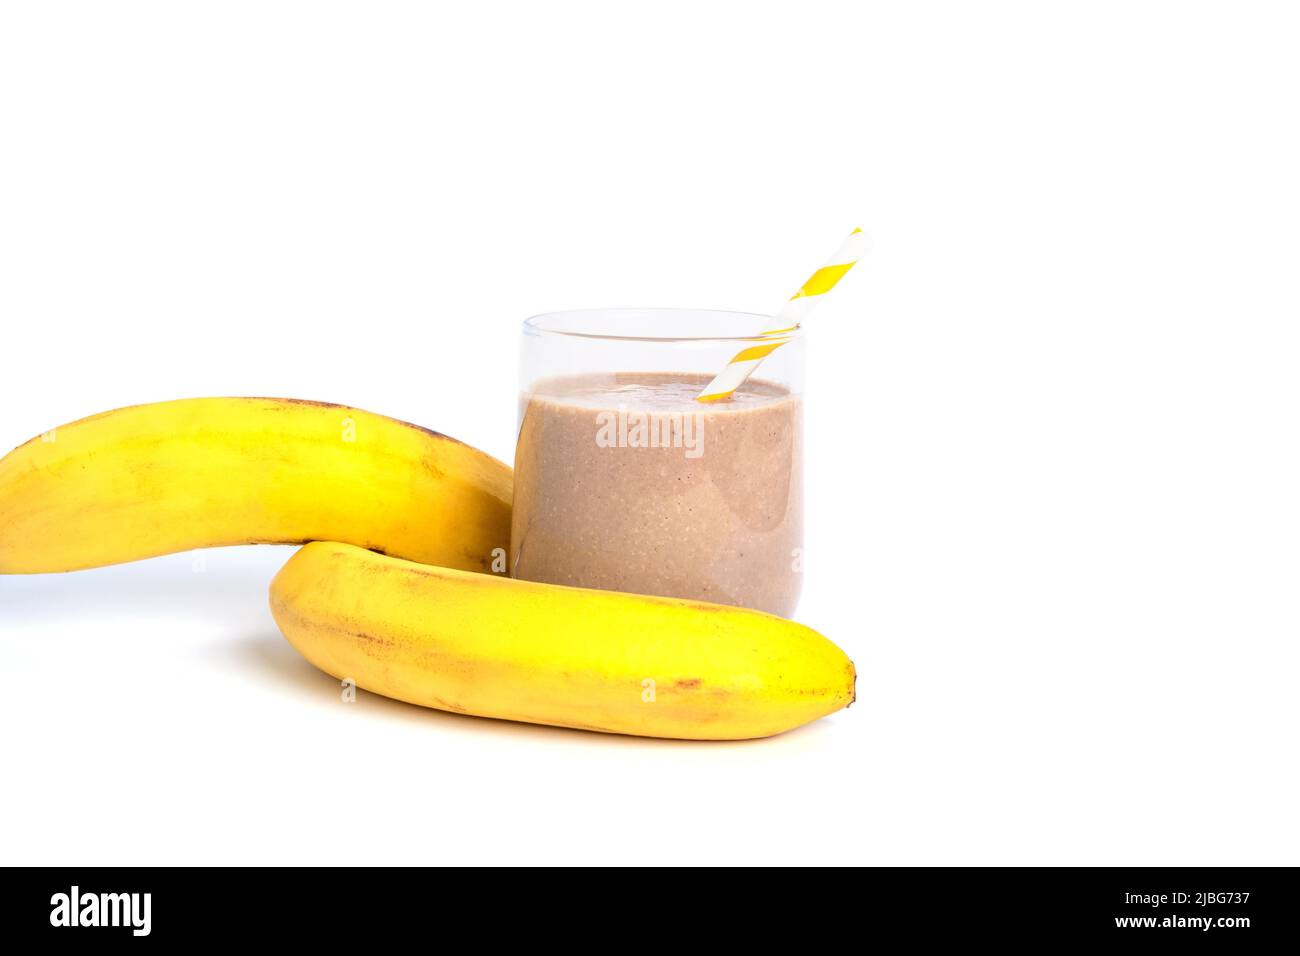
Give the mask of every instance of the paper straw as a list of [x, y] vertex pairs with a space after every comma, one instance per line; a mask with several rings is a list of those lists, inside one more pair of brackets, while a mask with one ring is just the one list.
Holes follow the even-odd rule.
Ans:
[[713, 402], [727, 399], [741, 386], [766, 357], [790, 339], [790, 334], [799, 328], [803, 319], [823, 296], [832, 289], [866, 251], [866, 237], [860, 228], [855, 228], [836, 254], [810, 277], [775, 317], [776, 328], [763, 332], [758, 338], [760, 343], [739, 351], [697, 397], [700, 402]]

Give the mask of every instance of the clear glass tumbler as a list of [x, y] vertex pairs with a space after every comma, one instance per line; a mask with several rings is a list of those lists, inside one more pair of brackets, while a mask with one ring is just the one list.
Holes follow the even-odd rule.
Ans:
[[759, 342], [774, 319], [758, 314], [696, 310], [626, 309], [564, 312], [537, 316], [524, 323], [521, 354], [519, 424], [510, 566], [514, 577], [550, 583], [710, 601], [791, 616], [800, 592], [802, 533], [802, 403], [804, 347], [801, 331], [772, 353], [730, 400], [702, 404], [694, 398], [736, 353]]

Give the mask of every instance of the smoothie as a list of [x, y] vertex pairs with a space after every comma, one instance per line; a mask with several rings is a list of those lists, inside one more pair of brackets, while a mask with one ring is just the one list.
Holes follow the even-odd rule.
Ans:
[[682, 373], [617, 373], [541, 380], [521, 402], [521, 423], [517, 449], [510, 568], [515, 577], [542, 582], [694, 599], [754, 608], [785, 616], [792, 614], [799, 596], [802, 526], [801, 401], [780, 385], [760, 380], [748, 380], [729, 401], [704, 405], [694, 400], [711, 376]]

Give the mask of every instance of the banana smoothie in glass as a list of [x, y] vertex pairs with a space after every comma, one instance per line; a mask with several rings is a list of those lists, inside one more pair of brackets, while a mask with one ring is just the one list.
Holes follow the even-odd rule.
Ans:
[[695, 399], [720, 366], [770, 325], [770, 316], [669, 310], [557, 313], [529, 320], [525, 327], [510, 566], [514, 577], [549, 583], [693, 599], [753, 608], [784, 616], [792, 615], [799, 596], [802, 535], [802, 341], [796, 338], [772, 354], [761, 375], [745, 383], [725, 402], [701, 403]]

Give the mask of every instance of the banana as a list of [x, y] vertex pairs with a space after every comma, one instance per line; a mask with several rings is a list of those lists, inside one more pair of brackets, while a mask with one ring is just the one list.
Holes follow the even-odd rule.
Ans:
[[354, 408], [299, 400], [263, 398], [210, 398], [134, 406], [86, 418], [35, 438], [0, 460], [0, 573], [33, 573], [84, 569], [202, 547], [255, 543], [297, 543], [320, 539], [341, 541], [419, 561], [473, 571], [488, 571], [509, 546], [512, 470], [490, 456], [432, 431]]
[[427, 566], [384, 556], [341, 543], [318, 541], [298, 550], [272, 581], [269, 603], [275, 620], [291, 644], [320, 670], [378, 694], [419, 705], [474, 715], [614, 733], [687, 739], [744, 739], [771, 736], [831, 713], [854, 701], [854, 665], [838, 647], [810, 628], [761, 612], [704, 603], [548, 585]]

